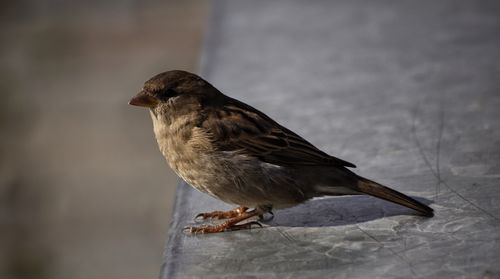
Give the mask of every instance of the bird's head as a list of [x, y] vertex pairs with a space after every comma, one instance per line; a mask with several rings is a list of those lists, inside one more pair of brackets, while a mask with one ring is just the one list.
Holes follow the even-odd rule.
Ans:
[[200, 104], [209, 99], [214, 99], [221, 93], [206, 81], [194, 74], [185, 71], [175, 70], [164, 72], [159, 74], [146, 81], [141, 91], [128, 102], [131, 105], [146, 107], [154, 110], [160, 107], [174, 109], [179, 109], [184, 106]]

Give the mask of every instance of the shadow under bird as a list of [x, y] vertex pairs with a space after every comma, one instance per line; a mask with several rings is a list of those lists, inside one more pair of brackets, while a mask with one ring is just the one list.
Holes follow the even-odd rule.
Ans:
[[228, 211], [218, 211], [198, 214], [197, 218], [208, 219], [227, 219], [224, 223], [191, 227], [185, 228], [192, 233], [212, 233], [249, 228], [258, 222], [242, 222], [250, 218], [268, 213], [274, 208], [284, 208], [294, 206], [315, 197], [328, 196], [366, 194], [405, 206], [429, 217], [433, 216], [433, 209], [412, 198], [378, 183], [357, 175], [347, 168], [355, 168], [354, 164], [326, 154], [298, 135], [251, 106], [225, 95], [205, 80], [194, 74], [184, 71], [174, 70], [159, 74], [146, 81], [141, 92], [131, 99], [129, 104], [148, 108], [153, 122], [154, 132], [160, 150], [175, 173], [196, 189], [228, 203], [238, 205], [238, 208]]

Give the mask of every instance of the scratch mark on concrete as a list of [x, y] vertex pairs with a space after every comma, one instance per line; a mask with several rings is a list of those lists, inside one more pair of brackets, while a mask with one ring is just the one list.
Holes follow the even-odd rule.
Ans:
[[[434, 169], [430, 161], [426, 155], [423, 147], [417, 135], [416, 130], [416, 120], [418, 117], [419, 107], [418, 103], [413, 111], [412, 121], [412, 125], [411, 130], [414, 141], [419, 153], [425, 164], [429, 169], [433, 175], [437, 180], [437, 185], [443, 185], [450, 191], [475, 208], [480, 211], [498, 221], [500, 221], [500, 219], [488, 211], [477, 205], [450, 186], [446, 181], [441, 178], [440, 167], [439, 162], [435, 162], [436, 169]], [[435, 159], [438, 160], [441, 147], [442, 132], [444, 129], [444, 111], [442, 111], [443, 115], [439, 117], [441, 117], [442, 123], [440, 123], [438, 142], [436, 150], [438, 157]]]
[[290, 243], [294, 243], [295, 241], [295, 239], [290, 235], [286, 232], [282, 230], [278, 227], [277, 226], [277, 230], [282, 237], [287, 241]]
[[[413, 266], [409, 259], [397, 252], [393, 249], [386, 246], [379, 240], [374, 236], [360, 227], [359, 225], [355, 224], [355, 227], [368, 237], [376, 242], [383, 248], [388, 250], [395, 256], [405, 263], [409, 268], [411, 273], [412, 273], [413, 277], [416, 277], [416, 274], [413, 268]], [[340, 215], [340, 213], [333, 209], [331, 210], [338, 215]], [[352, 216], [352, 218], [358, 222], [359, 222], [356, 216]]]
[[438, 135], [436, 145], [436, 163], [435, 165], [437, 177], [438, 182], [436, 184], [436, 188], [435, 199], [437, 199], [439, 193], [440, 183], [442, 180], [441, 176], [440, 159], [441, 144], [444, 127], [444, 101], [442, 97], [441, 95], [441, 97], [439, 111], [439, 118]]
[[403, 255], [402, 255], [391, 248], [390, 248], [386, 246], [380, 241], [375, 237], [363, 229], [358, 225], [356, 225], [357, 228], [366, 235], [370, 238], [377, 242], [381, 247], [386, 249], [390, 251], [393, 255], [397, 257], [407, 265], [409, 269], [413, 276], [414, 277], [416, 277], [416, 274], [413, 268], [413, 266], [409, 259], [408, 259]]

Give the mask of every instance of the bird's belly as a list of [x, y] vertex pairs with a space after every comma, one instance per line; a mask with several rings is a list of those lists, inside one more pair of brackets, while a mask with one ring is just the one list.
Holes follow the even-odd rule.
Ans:
[[234, 152], [219, 152], [208, 154], [200, 154], [193, 160], [184, 163], [178, 162], [172, 166], [178, 175], [195, 188], [225, 202], [240, 205], [251, 207], [262, 205], [296, 204], [304, 200], [305, 196], [296, 184], [289, 174], [289, 170], [283, 167], [263, 162], [256, 158], [241, 155]]

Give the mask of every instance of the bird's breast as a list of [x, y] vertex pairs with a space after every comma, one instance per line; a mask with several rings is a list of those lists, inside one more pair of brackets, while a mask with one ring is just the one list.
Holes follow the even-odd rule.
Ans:
[[158, 117], [152, 113], [153, 124], [155, 136], [160, 150], [163, 155], [174, 172], [194, 187], [200, 187], [208, 182], [206, 181], [215, 157], [214, 157], [207, 134], [193, 124], [193, 117], [189, 115], [178, 117], [172, 122], [166, 121], [159, 116]]

